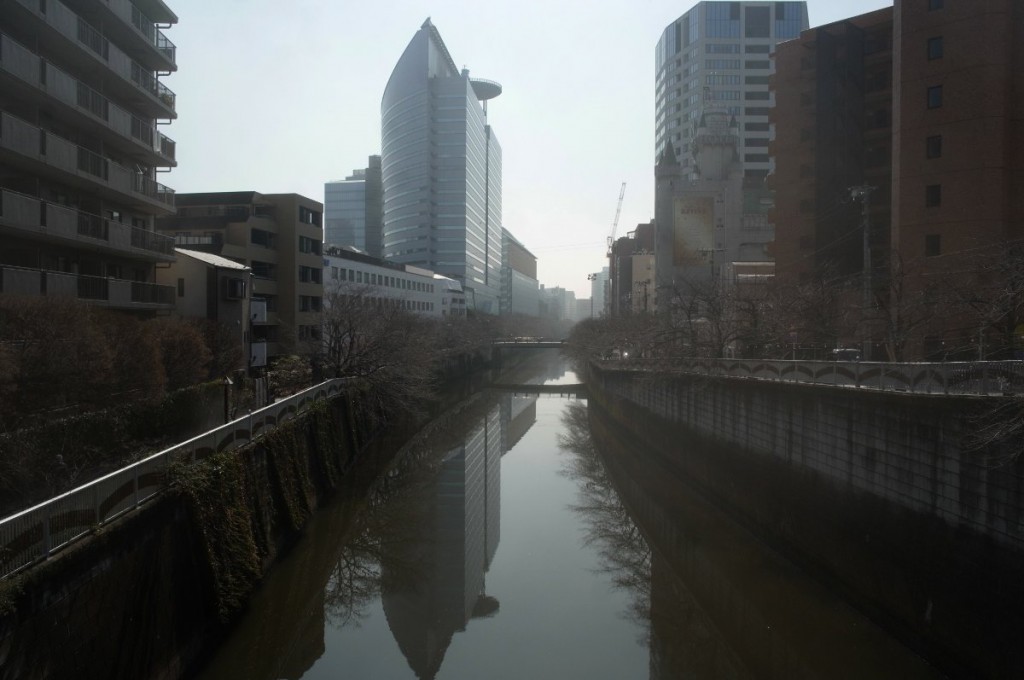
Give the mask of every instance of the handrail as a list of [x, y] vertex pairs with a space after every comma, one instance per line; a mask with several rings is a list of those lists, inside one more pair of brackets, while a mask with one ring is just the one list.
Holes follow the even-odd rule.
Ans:
[[316, 402], [338, 396], [349, 379], [341, 378], [328, 380], [171, 447], [37, 505], [0, 520], [0, 579], [6, 578], [50, 556], [158, 495], [164, 488], [166, 472], [171, 463], [181, 461], [196, 461], [214, 453], [234, 449], [256, 440], [283, 422], [305, 412]]
[[604, 360], [602, 366], [644, 371], [653, 370], [666, 374], [677, 373], [715, 377], [753, 379], [814, 385], [844, 387], [919, 394], [967, 395], [982, 396], [1024, 394], [1024, 361], [932, 362], [897, 363], [883, 362], [801, 361], [745, 359], [714, 359], [680, 358]]

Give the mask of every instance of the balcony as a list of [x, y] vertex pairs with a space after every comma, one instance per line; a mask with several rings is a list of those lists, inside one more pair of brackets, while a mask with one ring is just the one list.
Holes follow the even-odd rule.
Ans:
[[173, 261], [174, 240], [168, 236], [40, 200], [34, 197], [2, 189], [0, 193], [0, 232], [9, 231], [31, 239], [40, 239], [73, 247], [107, 251], [153, 261]]
[[156, 131], [153, 122], [139, 118], [84, 83], [65, 72], [10, 38], [7, 34], [0, 33], [0, 74], [6, 73], [17, 79], [16, 83], [27, 88], [23, 94], [27, 98], [62, 102], [78, 116], [80, 124], [94, 127], [101, 136], [105, 135], [117, 143], [130, 142], [127, 147], [143, 164], [156, 167], [171, 167], [175, 165], [175, 142]]
[[63, 181], [90, 188], [100, 187], [123, 202], [152, 209], [156, 208], [158, 212], [172, 211], [174, 206], [174, 191], [138, 172], [125, 167], [84, 147], [78, 146], [68, 140], [34, 126], [29, 123], [6, 112], [0, 111], [0, 157], [10, 154], [16, 155], [15, 162], [28, 162], [41, 172], [49, 171]]
[[[91, 58], [103, 64], [118, 76], [126, 97], [130, 97], [132, 92], [144, 92], [147, 100], [151, 105], [147, 112], [156, 117], [175, 118], [175, 94], [160, 83], [153, 74], [154, 68], [142, 66], [100, 32], [58, 0], [14, 0], [70, 43], [58, 43], [53, 45], [54, 49], [62, 49], [68, 59], [80, 59], [83, 52]], [[114, 80], [108, 84], [117, 87], [118, 81]], [[69, 48], [76, 53], [70, 53]]]
[[120, 309], [171, 310], [174, 306], [176, 290], [173, 286], [93, 276], [86, 276], [63, 272], [15, 267], [0, 265], [0, 293], [17, 295], [74, 298], [93, 304]]

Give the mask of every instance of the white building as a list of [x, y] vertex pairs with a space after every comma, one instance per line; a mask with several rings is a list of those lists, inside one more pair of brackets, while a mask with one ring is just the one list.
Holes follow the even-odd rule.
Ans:
[[502, 239], [501, 220], [501, 149], [488, 122], [486, 101], [501, 94], [501, 86], [494, 82], [470, 78], [468, 70], [459, 70], [429, 18], [410, 42], [395, 67], [385, 89], [381, 105], [383, 213], [383, 258], [393, 262], [428, 268], [462, 283], [469, 306], [485, 313], [498, 314], [499, 304]]
[[324, 252], [324, 285], [325, 295], [329, 300], [331, 293], [339, 291], [351, 294], [358, 294], [382, 304], [393, 305], [420, 315], [442, 318], [451, 317], [464, 317], [466, 313], [466, 298], [461, 285], [458, 281], [412, 265], [401, 265], [379, 259], [345, 246], [328, 246]]
[[705, 99], [725, 107], [729, 115], [735, 118], [741, 133], [740, 156], [746, 177], [764, 178], [770, 170], [768, 147], [770, 137], [768, 115], [771, 102], [768, 80], [773, 70], [772, 52], [778, 42], [799, 37], [800, 32], [809, 27], [806, 1], [762, 1], [736, 2], [703, 1], [666, 27], [656, 49], [655, 158], [659, 159], [670, 142], [687, 178], [694, 179], [700, 172], [689, 151], [695, 127], [705, 107]]

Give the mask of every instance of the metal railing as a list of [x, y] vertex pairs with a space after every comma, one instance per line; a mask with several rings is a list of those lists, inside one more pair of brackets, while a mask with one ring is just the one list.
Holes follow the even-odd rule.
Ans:
[[348, 379], [332, 379], [291, 396], [135, 463], [0, 521], [0, 578], [6, 578], [50, 556], [158, 495], [164, 489], [167, 471], [172, 462], [196, 462], [214, 453], [233, 449], [252, 442], [281, 423], [307, 411], [314, 403], [339, 395]]
[[676, 359], [641, 359], [605, 362], [606, 367], [617, 366], [625, 369], [654, 370], [661, 372], [676, 372], [714, 377], [746, 378], [805, 384], [836, 386], [921, 394], [975, 395], [1005, 395], [1024, 394], [1024, 361], [932, 362], [898, 363], [875, 362], [779, 361], [748, 359], [707, 359], [680, 358]]

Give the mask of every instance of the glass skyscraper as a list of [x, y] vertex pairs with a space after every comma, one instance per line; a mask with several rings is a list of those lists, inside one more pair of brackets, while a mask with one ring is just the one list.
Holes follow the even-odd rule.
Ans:
[[806, 1], [756, 1], [701, 1], [665, 29], [656, 47], [656, 99], [655, 144], [656, 160], [671, 143], [685, 174], [692, 179], [699, 173], [689, 149], [706, 103], [723, 108], [737, 121], [740, 134], [740, 159], [747, 177], [764, 177], [770, 169], [768, 147], [770, 137], [768, 113], [772, 104], [769, 89], [769, 75], [774, 71], [771, 54], [777, 43], [798, 37], [809, 26]]
[[383, 94], [382, 109], [383, 257], [391, 261], [424, 267], [463, 282], [468, 307], [489, 313], [498, 313], [502, 240], [501, 219], [501, 148], [487, 120], [486, 102], [502, 92], [499, 84], [469, 77], [468, 70], [458, 70], [436, 28], [427, 20], [410, 42], [395, 67]]

